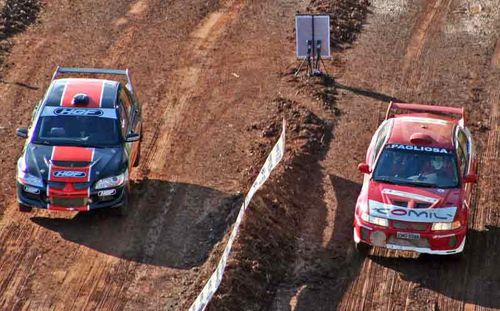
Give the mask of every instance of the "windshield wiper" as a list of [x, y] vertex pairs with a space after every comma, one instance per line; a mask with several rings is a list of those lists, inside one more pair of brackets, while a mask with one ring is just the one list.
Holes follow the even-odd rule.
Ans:
[[422, 187], [428, 187], [432, 188], [437, 187], [437, 185], [432, 183], [418, 182], [408, 182], [408, 184], [417, 186]]
[[44, 140], [40, 141], [34, 141], [31, 143], [35, 144], [44, 145], [52, 146], [53, 144], [48, 141]]
[[379, 177], [375, 178], [374, 176], [373, 180], [375, 181], [387, 183], [392, 184], [396, 184], [398, 183], [394, 181], [388, 177]]
[[378, 178], [373, 178], [374, 181], [384, 182], [386, 183], [400, 185], [406, 185], [424, 187], [429, 187], [433, 188], [438, 186], [432, 183], [419, 182], [415, 182], [404, 180], [395, 180], [391, 178], [387, 177], [376, 177]]

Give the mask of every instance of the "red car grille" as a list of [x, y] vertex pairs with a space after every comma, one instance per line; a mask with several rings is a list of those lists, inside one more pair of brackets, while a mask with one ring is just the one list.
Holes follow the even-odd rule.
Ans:
[[425, 238], [416, 239], [412, 240], [406, 239], [400, 239], [392, 236], [388, 239], [387, 243], [389, 244], [402, 246], [419, 247], [426, 248], [430, 248], [430, 244], [428, 240]]

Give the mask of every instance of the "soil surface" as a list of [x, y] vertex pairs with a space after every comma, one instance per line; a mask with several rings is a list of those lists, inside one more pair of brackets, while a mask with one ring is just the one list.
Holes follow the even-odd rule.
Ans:
[[[1, 12], [14, 12], [9, 23], [0, 14], [0, 44], [7, 41], [0, 78], [0, 100], [4, 113], [0, 115], [1, 173], [0, 214], [0, 310], [186, 310], [214, 269], [242, 199], [279, 134], [281, 118], [289, 120], [286, 160], [255, 198], [243, 224], [221, 288], [208, 308], [212, 310], [473, 310], [500, 309], [500, 198], [497, 190], [500, 162], [498, 107], [500, 100], [500, 8], [496, 0], [457, 0], [371, 1], [341, 0], [326, 1], [286, 0], [168, 0], [59, 0], [39, 1], [0, 1]], [[382, 119], [388, 100], [464, 105], [480, 156], [480, 177], [471, 214], [470, 232], [463, 258], [457, 261], [375, 249], [366, 259], [355, 254], [352, 239], [353, 210], [362, 178], [355, 166], [362, 160], [372, 134]], [[57, 66], [129, 68], [144, 112], [144, 135], [140, 168], [133, 173], [132, 213], [125, 219], [106, 212], [81, 214], [35, 211], [29, 214], [18, 213], [15, 197], [15, 165], [24, 143], [14, 137], [15, 128], [28, 125], [34, 105], [41, 99]], [[326, 65], [331, 78], [293, 77], [295, 67], [293, 17], [297, 11], [332, 12], [335, 55]], [[28, 9], [15, 11], [9, 4], [18, 2]]]

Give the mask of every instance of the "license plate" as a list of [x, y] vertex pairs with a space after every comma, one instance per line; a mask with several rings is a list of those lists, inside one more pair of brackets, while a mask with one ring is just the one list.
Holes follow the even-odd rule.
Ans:
[[416, 233], [401, 232], [397, 232], [397, 238], [403, 239], [407, 239], [412, 240], [420, 239], [420, 234]]
[[52, 198], [51, 199], [51, 204], [58, 206], [67, 207], [79, 207], [87, 205], [87, 198], [66, 198], [54, 197]]

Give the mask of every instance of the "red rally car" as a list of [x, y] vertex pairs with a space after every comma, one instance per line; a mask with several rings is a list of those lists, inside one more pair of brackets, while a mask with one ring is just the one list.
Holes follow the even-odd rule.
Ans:
[[[384, 120], [375, 133], [368, 149], [365, 162], [358, 165], [358, 169], [365, 174], [362, 188], [356, 204], [354, 222], [354, 240], [359, 251], [365, 251], [373, 246], [441, 255], [456, 254], [463, 251], [466, 239], [468, 214], [470, 206], [472, 184], [477, 181], [476, 168], [476, 156], [471, 135], [465, 124], [464, 109], [458, 108], [413, 104], [390, 103]], [[394, 114], [395, 110], [406, 110], [405, 114]]]

